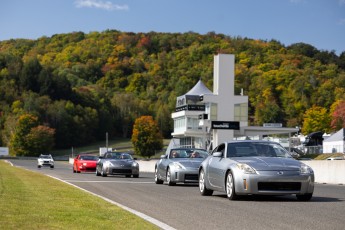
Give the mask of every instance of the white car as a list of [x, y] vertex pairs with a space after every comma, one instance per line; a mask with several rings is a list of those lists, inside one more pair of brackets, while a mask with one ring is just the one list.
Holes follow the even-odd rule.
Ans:
[[38, 159], [38, 163], [37, 167], [40, 168], [43, 166], [48, 166], [46, 167], [54, 168], [54, 160], [51, 154], [46, 155], [42, 154], [41, 154]]

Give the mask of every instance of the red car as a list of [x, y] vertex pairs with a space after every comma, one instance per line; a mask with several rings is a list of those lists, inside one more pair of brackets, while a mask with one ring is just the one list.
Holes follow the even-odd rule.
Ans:
[[96, 164], [99, 158], [98, 157], [98, 156], [82, 154], [78, 154], [74, 160], [73, 167], [73, 173], [88, 172], [95, 172], [96, 168]]

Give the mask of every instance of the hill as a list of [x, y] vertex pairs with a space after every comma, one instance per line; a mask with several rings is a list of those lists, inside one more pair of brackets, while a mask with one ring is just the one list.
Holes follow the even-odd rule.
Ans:
[[236, 64], [235, 92], [239, 94], [242, 88], [250, 100], [249, 111], [251, 125], [259, 125], [278, 122], [288, 127], [303, 126], [305, 111], [316, 105], [330, 111], [332, 105], [339, 100], [345, 100], [345, 51], [339, 57], [332, 51], [321, 51], [310, 45], [303, 43], [294, 44], [286, 47], [277, 40], [265, 41], [246, 38], [226, 36], [222, 34], [210, 33], [203, 35], [196, 33], [130, 33], [112, 30], [102, 32], [57, 34], [50, 37], [42, 37], [36, 40], [14, 39], [0, 42], [0, 145], [8, 145], [16, 128], [16, 122], [19, 116], [26, 113], [34, 114], [40, 123], [55, 130], [55, 144], [57, 148], [67, 148], [80, 146], [95, 141], [103, 140], [106, 132], [112, 137], [130, 137], [134, 120], [142, 115], [152, 115], [158, 123], [163, 135], [169, 138], [173, 128], [171, 114], [174, 110], [176, 97], [185, 94], [200, 78], [210, 90], [213, 86], [213, 55], [219, 53], [228, 53], [235, 54]]

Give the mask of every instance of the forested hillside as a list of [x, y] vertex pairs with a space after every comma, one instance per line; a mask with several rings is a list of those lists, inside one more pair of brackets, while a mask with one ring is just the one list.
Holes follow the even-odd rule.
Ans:
[[0, 42], [0, 146], [11, 146], [11, 141], [18, 132], [18, 120], [29, 114], [33, 116], [31, 120], [55, 133], [55, 147], [62, 148], [81, 145], [97, 140], [104, 140], [106, 131], [112, 137], [130, 137], [134, 120], [142, 115], [152, 115], [157, 121], [164, 136], [168, 138], [173, 130], [171, 114], [174, 110], [176, 97], [184, 94], [189, 90], [201, 79], [209, 89], [213, 90], [213, 56], [218, 53], [235, 54], [236, 66], [236, 94], [244, 88], [244, 94], [249, 96], [250, 106], [250, 125], [261, 125], [268, 122], [279, 122], [288, 127], [303, 126], [306, 110], [320, 107], [330, 113], [333, 104], [345, 99], [345, 51], [339, 57], [332, 51], [321, 51], [310, 45], [302, 43], [286, 46], [275, 40], [265, 41], [223, 35], [211, 32], [205, 35], [194, 33], [129, 33], [112, 30], [102, 32], [58, 34], [33, 40], [16, 39]]

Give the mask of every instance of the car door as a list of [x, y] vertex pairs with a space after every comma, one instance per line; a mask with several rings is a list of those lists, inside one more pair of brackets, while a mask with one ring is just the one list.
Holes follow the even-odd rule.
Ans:
[[[208, 163], [208, 178], [209, 182], [212, 187], [220, 189], [222, 186], [223, 188], [224, 180], [224, 174], [225, 174], [223, 165], [226, 158], [224, 158], [225, 154], [225, 143], [221, 144], [212, 152], [212, 156]], [[214, 153], [221, 153], [221, 156], [215, 156], [216, 154]]]

